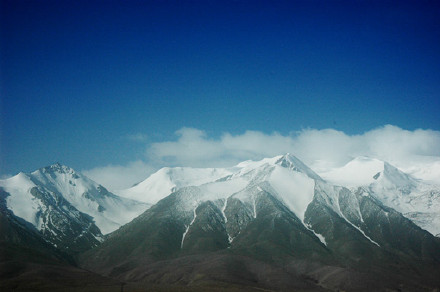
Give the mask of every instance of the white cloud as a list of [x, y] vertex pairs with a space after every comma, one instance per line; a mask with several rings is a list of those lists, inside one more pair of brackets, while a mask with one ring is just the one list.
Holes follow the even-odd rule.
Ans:
[[406, 161], [413, 163], [421, 159], [425, 159], [431, 157], [440, 157], [440, 131], [424, 130], [419, 129], [414, 131], [403, 130], [397, 127], [389, 125], [366, 133], [363, 142], [368, 143], [370, 155], [385, 159], [390, 162], [403, 163]]
[[111, 190], [115, 190], [127, 188], [143, 180], [157, 169], [149, 165], [142, 161], [135, 161], [131, 162], [124, 166], [118, 165], [110, 165], [102, 167], [99, 167], [88, 170], [84, 170], [81, 172], [88, 177], [102, 185]]
[[276, 133], [269, 135], [254, 131], [247, 131], [242, 135], [234, 136], [228, 133], [224, 133], [219, 139], [212, 139], [207, 137], [206, 133], [200, 130], [191, 128], [182, 128], [175, 133], [178, 137], [177, 141], [170, 141], [151, 144], [147, 149], [146, 153], [149, 160], [154, 161], [159, 164], [166, 164], [198, 167], [215, 166], [219, 167], [224, 166], [231, 166], [243, 160], [251, 159], [255, 159], [287, 152], [289, 148], [290, 138]]
[[170, 141], [158, 143], [154, 143], [149, 146], [148, 153], [148, 157], [150, 160], [160, 164], [167, 164], [165, 163], [177, 164], [187, 166], [204, 166], [209, 165], [209, 160], [214, 158], [221, 157], [224, 150], [221, 144], [217, 141], [209, 139], [203, 131], [191, 128], [183, 128], [175, 132], [179, 137], [178, 141]]
[[247, 131], [239, 135], [233, 135], [227, 132], [216, 138], [209, 137], [204, 131], [192, 128], [182, 128], [176, 132], [176, 140], [148, 144], [146, 150], [146, 162], [140, 161], [132, 162], [125, 166], [113, 166], [101, 167], [86, 171], [84, 173], [110, 189], [119, 189], [128, 187], [144, 179], [153, 172], [163, 166], [222, 167], [232, 166], [242, 161], [251, 159], [255, 160], [274, 156], [288, 152], [296, 156], [317, 172], [325, 171], [329, 168], [341, 166], [357, 156], [369, 156], [387, 161], [402, 169], [415, 173], [427, 173], [435, 179], [439, 174], [438, 167], [440, 159], [440, 131], [418, 129], [413, 131], [405, 130], [395, 126], [388, 125], [357, 135], [348, 135], [343, 132], [333, 129], [306, 129], [287, 135], [283, 135], [276, 132], [268, 134], [257, 131]]
[[387, 125], [359, 135], [348, 135], [343, 132], [332, 129], [317, 130], [313, 129], [307, 129], [288, 135], [282, 135], [276, 132], [269, 134], [256, 131], [248, 131], [239, 135], [233, 135], [226, 133], [216, 139], [210, 138], [201, 130], [190, 128], [182, 128], [176, 132], [177, 140], [150, 144], [147, 149], [146, 154], [149, 160], [162, 165], [175, 165], [201, 167], [210, 166], [230, 166], [241, 161], [249, 159], [259, 159], [289, 152], [301, 159], [307, 164], [316, 167], [333, 167], [340, 166], [357, 156], [368, 156], [378, 158], [389, 162], [401, 167], [416, 163], [433, 161], [440, 159], [440, 131], [422, 130], [408, 131], [392, 125]]

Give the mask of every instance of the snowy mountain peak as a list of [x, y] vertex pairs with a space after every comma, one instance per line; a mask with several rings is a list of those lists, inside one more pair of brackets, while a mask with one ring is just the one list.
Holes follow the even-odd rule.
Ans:
[[275, 157], [277, 158], [275, 164], [295, 171], [300, 172], [305, 174], [311, 178], [317, 180], [322, 180], [322, 178], [300, 160], [296, 157], [290, 154], [291, 153], [287, 153], [284, 155]]
[[285, 155], [274, 157], [277, 159], [275, 163], [287, 168], [291, 168], [295, 167], [295, 163], [298, 159], [289, 153], [286, 153]]
[[435, 235], [440, 234], [440, 216], [438, 213], [440, 206], [440, 192], [437, 186], [425, 182], [415, 178], [387, 162], [377, 159], [366, 157], [357, 157], [340, 168], [333, 169], [320, 175], [330, 183], [355, 189], [361, 187], [366, 193], [370, 194], [377, 199], [383, 204], [393, 208], [405, 215], [418, 225]]
[[49, 166], [38, 169], [42, 172], [47, 173], [55, 173], [53, 172], [68, 174], [74, 174], [75, 172], [73, 169], [67, 166], [63, 165], [58, 162], [55, 163]]
[[12, 177], [6, 179], [5, 182], [7, 181], [11, 182], [15, 181], [16, 182], [23, 183], [25, 181], [30, 181], [30, 179], [29, 175], [23, 172], [19, 172], [18, 174]]
[[416, 179], [405, 173], [401, 171], [397, 168], [386, 162], [384, 162], [384, 168], [383, 173], [385, 178], [390, 181], [393, 185], [400, 187], [406, 187], [410, 188], [416, 185], [418, 182]]
[[341, 179], [349, 179], [353, 180], [353, 183], [347, 185], [356, 186], [365, 186], [373, 184], [379, 184], [387, 187], [388, 188], [410, 188], [417, 184], [417, 180], [385, 161], [377, 159], [361, 156], [363, 157], [357, 157], [338, 170], [337, 168], [333, 173], [333, 178], [339, 177]]
[[[244, 184], [261, 182], [273, 177], [273, 173], [300, 173], [313, 180], [323, 181], [322, 178], [297, 158], [289, 153], [286, 154], [264, 159], [257, 161], [250, 160], [242, 162], [231, 168], [194, 168], [188, 167], [162, 168], [140, 183], [128, 189], [117, 191], [120, 196], [152, 204], [156, 203], [173, 192], [184, 187], [193, 186], [204, 186], [211, 193], [220, 193], [225, 192], [230, 194], [230, 190], [238, 188], [237, 192]], [[213, 190], [217, 188], [221, 190]]]
[[319, 174], [326, 180], [334, 184], [343, 186], [350, 187], [366, 186], [379, 180], [382, 180], [384, 176], [384, 172], [385, 164], [383, 161], [363, 156], [357, 157], [350, 161], [342, 167], [334, 169], [324, 173]]
[[[55, 215], [52, 211], [65, 215], [70, 218], [74, 218], [79, 212], [91, 216], [93, 222], [103, 234], [113, 231], [129, 221], [146, 209], [148, 205], [128, 199], [121, 198], [109, 192], [103, 187], [82, 174], [69, 167], [58, 163], [41, 168], [29, 174], [21, 173], [11, 178], [4, 180], [0, 180], [0, 187], [11, 195], [6, 198], [7, 207], [17, 216], [31, 223], [39, 230], [44, 229], [48, 218]], [[66, 208], [72, 211], [68, 215], [65, 211]]]
[[351, 176], [356, 176], [361, 177], [366, 180], [362, 185], [367, 185], [376, 181], [379, 181], [383, 179], [387, 179], [391, 181], [396, 185], [401, 185], [406, 184], [410, 181], [414, 181], [414, 179], [389, 163], [388, 162], [377, 159], [361, 156], [362, 157], [357, 157], [348, 163], [342, 168], [346, 169], [347, 173], [343, 173], [347, 176], [349, 176], [350, 172], [353, 172]]
[[385, 189], [402, 189], [409, 190], [413, 188], [418, 184], [418, 180], [403, 172], [387, 162], [377, 159], [361, 156], [363, 157], [356, 157], [345, 165], [325, 173], [321, 173], [322, 177], [331, 183], [348, 187], [371, 186], [373, 185]]
[[157, 203], [160, 200], [167, 196], [172, 192], [178, 189], [189, 186], [197, 186], [224, 178], [232, 174], [228, 169], [214, 168], [202, 168], [180, 167], [171, 168], [167, 167], [164, 167], [151, 175], [143, 181], [128, 189], [117, 191], [117, 194], [123, 197], [151, 204]]

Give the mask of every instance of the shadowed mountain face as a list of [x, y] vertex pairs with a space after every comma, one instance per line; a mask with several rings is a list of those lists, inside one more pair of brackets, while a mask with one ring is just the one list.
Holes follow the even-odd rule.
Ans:
[[[4, 200], [0, 207], [0, 291], [80, 291], [120, 291], [121, 283], [116, 280], [110, 279], [76, 267], [74, 259], [69, 255], [61, 251], [45, 240], [40, 232], [27, 222], [15, 216], [5, 208]], [[0, 195], [4, 196], [5, 192]]]

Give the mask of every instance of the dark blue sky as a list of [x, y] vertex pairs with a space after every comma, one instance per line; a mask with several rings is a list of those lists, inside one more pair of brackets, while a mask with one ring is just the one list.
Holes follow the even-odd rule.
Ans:
[[410, 130], [418, 128], [440, 130], [440, 5], [437, 1], [118, 1], [7, 1], [1, 0], [1, 146], [0, 174], [14, 174], [19, 171], [29, 171], [59, 161], [80, 170], [111, 163], [120, 164], [142, 157], [145, 144], [135, 143], [126, 137], [140, 133], [148, 136], [148, 143], [172, 139], [175, 131], [183, 127], [199, 128], [215, 138], [225, 132], [239, 134], [247, 130], [287, 133], [305, 128], [334, 128], [350, 134], [359, 134], [385, 124], [391, 124]]

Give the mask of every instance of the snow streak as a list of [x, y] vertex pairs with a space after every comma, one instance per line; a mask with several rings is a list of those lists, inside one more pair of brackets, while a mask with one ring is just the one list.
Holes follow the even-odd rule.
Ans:
[[338, 200], [338, 205], [339, 213], [344, 220], [345, 220], [356, 229], [366, 238], [371, 242], [379, 247], [380, 247], [380, 245], [369, 237], [370, 236], [366, 235], [364, 231], [357, 226], [352, 223], [352, 222], [348, 220], [342, 212], [339, 205], [339, 201]]
[[188, 232], [190, 227], [194, 222], [197, 216], [196, 211], [196, 210], [198, 206], [195, 208], [194, 209], [194, 216], [192, 220], [188, 226], [186, 228], [185, 233], [184, 231], [181, 243], [181, 250], [183, 247], [183, 245], [185, 237]]
[[227, 223], [227, 218], [225, 212], [227, 206], [228, 198], [226, 198], [224, 204], [223, 208], [221, 210], [222, 213], [224, 218], [225, 223]]
[[228, 236], [228, 240], [229, 244], [232, 243], [233, 239], [230, 235], [227, 230], [226, 224], [227, 222], [227, 218], [225, 212], [227, 206], [228, 198], [226, 198], [224, 204], [224, 205], [221, 210], [222, 214], [224, 218], [225, 226], [225, 230]]
[[303, 221], [304, 226], [310, 231], [313, 232], [316, 237], [326, 246], [327, 246], [327, 244], [324, 236], [318, 233], [317, 233], [313, 230], [311, 225], [307, 224], [306, 225]]

